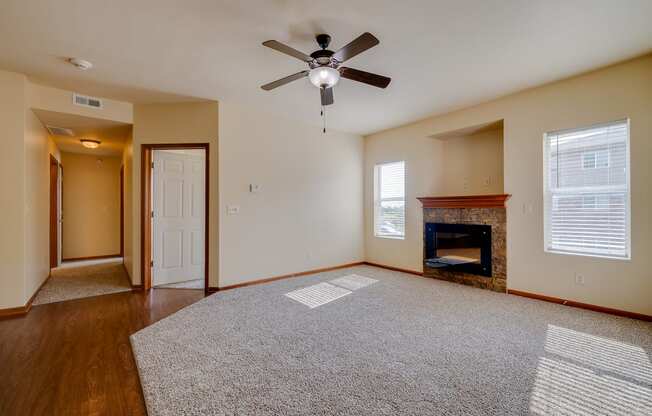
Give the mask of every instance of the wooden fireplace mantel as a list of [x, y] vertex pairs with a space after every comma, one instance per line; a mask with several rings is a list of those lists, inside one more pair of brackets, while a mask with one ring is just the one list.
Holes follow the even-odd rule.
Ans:
[[423, 208], [505, 208], [506, 201], [512, 196], [509, 194], [498, 194], [496, 195], [481, 195], [459, 196], [424, 197], [416, 198], [423, 204]]

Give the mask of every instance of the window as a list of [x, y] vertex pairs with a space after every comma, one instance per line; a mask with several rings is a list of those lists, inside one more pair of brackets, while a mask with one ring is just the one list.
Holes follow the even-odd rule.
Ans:
[[630, 202], [629, 179], [629, 126], [628, 119], [590, 127], [546, 133], [544, 140], [545, 251], [563, 253], [622, 258], [630, 258]]
[[582, 166], [584, 169], [609, 168], [609, 153], [608, 149], [601, 149], [599, 150], [589, 151], [582, 153]]
[[404, 161], [381, 164], [375, 165], [374, 180], [375, 184], [374, 193], [374, 234], [378, 237], [403, 239], [405, 236], [405, 165]]

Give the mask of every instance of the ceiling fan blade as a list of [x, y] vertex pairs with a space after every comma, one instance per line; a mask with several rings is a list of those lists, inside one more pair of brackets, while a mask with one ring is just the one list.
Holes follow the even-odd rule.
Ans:
[[324, 106], [330, 105], [334, 103], [333, 93], [333, 89], [331, 88], [320, 88], [321, 101], [321, 105]]
[[334, 53], [333, 57], [339, 62], [341, 63], [369, 49], [378, 44], [379, 44], [379, 40], [371, 34], [367, 32], [365, 32], [357, 38]]
[[341, 77], [364, 83], [370, 85], [381, 88], [386, 88], [389, 84], [391, 82], [391, 78], [355, 69], [346, 67], [340, 67], [339, 70]]
[[269, 40], [262, 43], [265, 46], [291, 56], [302, 61], [307, 62], [312, 62], [313, 58], [291, 47], [279, 42], [275, 40]]
[[303, 71], [299, 72], [280, 79], [261, 86], [262, 89], [268, 91], [278, 87], [282, 86], [291, 82], [307, 76], [309, 72], [307, 69]]

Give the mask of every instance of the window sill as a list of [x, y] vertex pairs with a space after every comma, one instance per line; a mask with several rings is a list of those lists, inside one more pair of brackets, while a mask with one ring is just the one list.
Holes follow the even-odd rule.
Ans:
[[394, 240], [405, 240], [405, 236], [397, 236], [381, 235], [377, 235], [377, 234], [373, 236], [377, 238], [378, 238]]
[[605, 259], [627, 261], [631, 261], [631, 254], [625, 257], [602, 254], [597, 254], [577, 252], [573, 252], [547, 248], [543, 250], [547, 253], [563, 255], [570, 255], [575, 256], [596, 258], [601, 259]]

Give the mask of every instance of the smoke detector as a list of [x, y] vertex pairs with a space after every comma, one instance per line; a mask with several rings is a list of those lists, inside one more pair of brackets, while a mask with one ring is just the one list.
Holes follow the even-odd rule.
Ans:
[[68, 59], [68, 62], [75, 66], [77, 69], [84, 70], [84, 71], [92, 68], [93, 64], [90, 62], [86, 60], [78, 58], [72, 58]]

